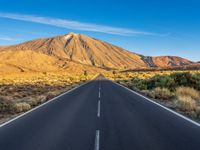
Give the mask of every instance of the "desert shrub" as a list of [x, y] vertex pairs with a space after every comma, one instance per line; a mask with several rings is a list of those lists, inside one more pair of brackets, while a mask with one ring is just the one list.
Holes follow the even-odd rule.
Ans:
[[133, 80], [133, 87], [134, 85], [137, 89], [142, 90], [147, 90], [147, 81], [145, 80], [140, 79], [137, 79]]
[[192, 78], [190, 80], [192, 88], [193, 87], [198, 90], [200, 90], [200, 74], [193, 74]]
[[178, 96], [177, 99], [177, 104], [180, 110], [185, 111], [192, 111], [196, 110], [197, 106], [196, 102], [190, 97], [188, 96]]
[[188, 87], [180, 87], [176, 88], [176, 95], [177, 97], [182, 96], [191, 97], [191, 98], [196, 100], [200, 100], [200, 95], [199, 91], [195, 90], [194, 88]]
[[148, 89], [152, 89], [158, 87], [171, 89], [171, 87], [174, 87], [175, 83], [174, 79], [167, 75], [161, 75], [163, 76], [159, 75], [155, 75], [155, 76], [147, 80], [147, 82], [148, 86], [147, 84]]
[[34, 107], [40, 104], [41, 104], [41, 102], [36, 100], [29, 100], [28, 103], [31, 107]]
[[114, 75], [118, 72], [114, 70], [112, 72], [113, 76]]
[[155, 92], [152, 90], [142, 90], [141, 92], [147, 96], [151, 98], [155, 98]]
[[145, 79], [146, 78], [142, 78], [142, 79], [138, 77], [137, 78], [133, 78], [132, 81], [133, 86], [134, 86], [140, 90], [147, 90], [145, 89], [151, 90], [157, 87], [164, 88], [166, 88], [170, 90], [171, 91], [175, 91], [176, 89], [176, 87], [183, 86], [187, 86], [192, 87], [198, 90], [200, 90], [200, 75], [198, 74], [192, 74], [188, 72], [183, 72], [179, 73], [175, 73], [162, 75], [154, 75], [153, 77]]
[[177, 86], [187, 86], [190, 82], [191, 77], [192, 77], [191, 73], [187, 72], [184, 72], [180, 73], [174, 73], [169, 76], [172, 77], [174, 80]]
[[198, 107], [200, 106], [196, 107], [195, 114], [196, 112], [196, 114], [200, 119], [200, 107]]
[[28, 98], [28, 100], [26, 102], [32, 106], [30, 107], [34, 107], [46, 101], [46, 96], [42, 95], [37, 97], [32, 98]]
[[[164, 103], [168, 106], [178, 110], [188, 116], [196, 118], [200, 118], [200, 71], [192, 71], [188, 72], [182, 71], [176, 72], [178, 71], [165, 71], [161, 72], [155, 71], [157, 72], [130, 72], [123, 75], [126, 75], [119, 80], [127, 80], [127, 82], [120, 83], [130, 88], [136, 90], [140, 90], [141, 92], [149, 97], [160, 100], [166, 100], [161, 102]], [[118, 73], [114, 75], [117, 77]]]
[[20, 102], [15, 104], [14, 104], [13, 108], [15, 108], [13, 110], [18, 113], [27, 111], [27, 110], [31, 109], [31, 108], [30, 104], [29, 104], [25, 102]]
[[165, 88], [162, 88], [158, 87], [153, 90], [154, 91], [153, 94], [154, 92], [154, 97], [157, 99], [168, 100], [172, 99], [174, 95], [169, 89]]
[[126, 80], [119, 80], [118, 83], [122, 85], [128, 86], [128, 84]]
[[57, 95], [61, 94], [61, 91], [51, 91], [53, 92], [49, 92], [46, 97], [46, 100], [49, 100], [57, 96]]
[[0, 113], [9, 113], [12, 109], [12, 102], [8, 101], [5, 101], [0, 99]]
[[156, 82], [155, 85], [157, 87], [165, 88], [172, 89], [173, 89], [173, 88], [175, 84], [175, 83], [174, 79], [169, 77], [170, 76], [164, 76], [160, 78], [159, 82]]
[[84, 72], [84, 74], [74, 74], [63, 72], [42, 72], [32, 73], [34, 72], [28, 73], [24, 72], [24, 73], [1, 74], [0, 77], [0, 118], [5, 117], [9, 114], [12, 115], [17, 113], [24, 112], [52, 98], [66, 90], [70, 87], [77, 85], [76, 83], [81, 83], [81, 81], [90, 80], [93, 76], [95, 74], [90, 74], [90, 72]]

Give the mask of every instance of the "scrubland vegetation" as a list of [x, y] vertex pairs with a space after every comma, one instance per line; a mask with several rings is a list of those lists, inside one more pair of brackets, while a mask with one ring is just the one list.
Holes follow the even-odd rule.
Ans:
[[200, 71], [157, 71], [155, 72], [113, 72], [112, 74], [108, 74], [107, 77], [131, 89], [139, 92], [149, 97], [162, 104], [188, 116], [196, 119], [200, 119]]
[[88, 75], [88, 73], [83, 73], [82, 75], [78, 74], [71, 74], [63, 72], [53, 72], [55, 73], [47, 72], [43, 72], [41, 73], [18, 73], [4, 74], [0, 74], [0, 119], [1, 121], [5, 121], [5, 117], [7, 119], [16, 115], [17, 114], [27, 111], [36, 106], [42, 103], [47, 101], [52, 98], [78, 85], [86, 81], [91, 79], [94, 75], [92, 74]]
[[[107, 78], [115, 81], [131, 89], [139, 92], [162, 104], [183, 114], [196, 119], [200, 119], [200, 71], [165, 71], [143, 72], [123, 72], [113, 71], [111, 72], [105, 72], [103, 73]], [[0, 74], [0, 122], [5, 121], [5, 117], [7, 119], [26, 111], [27, 111], [36, 106], [51, 99], [56, 96], [84, 82], [93, 78], [95, 73], [89, 74], [88, 72], [84, 72], [81, 74], [72, 74], [64, 72], [51, 72], [29, 73], [22, 73]]]

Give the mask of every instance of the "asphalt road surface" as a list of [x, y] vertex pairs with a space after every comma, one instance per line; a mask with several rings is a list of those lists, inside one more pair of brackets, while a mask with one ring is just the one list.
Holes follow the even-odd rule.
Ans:
[[197, 125], [161, 107], [130, 91], [110, 81], [96, 79], [75, 89], [36, 109], [11, 122], [0, 127], [0, 150], [200, 150], [200, 127]]

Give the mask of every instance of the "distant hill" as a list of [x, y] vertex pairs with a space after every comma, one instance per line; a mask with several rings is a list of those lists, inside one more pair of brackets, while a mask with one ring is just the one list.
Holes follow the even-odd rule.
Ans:
[[152, 57], [153, 61], [155, 65], [155, 66], [163, 68], [164, 67], [177, 66], [181, 66], [193, 64], [193, 62], [183, 58], [175, 56], [161, 56], [159, 57]]
[[76, 67], [78, 68], [75, 70], [84, 70], [89, 68], [94, 70], [97, 69], [118, 69], [122, 70], [142, 68], [158, 67], [165, 68], [163, 67], [180, 66], [190, 65], [194, 63], [190, 61], [181, 57], [169, 56], [153, 57], [145, 56], [128, 51], [124, 49], [105, 42], [100, 40], [95, 39], [81, 34], [69, 33], [69, 34], [48, 38], [38, 39], [15, 45], [12, 46], [0, 47], [0, 72], [25, 71], [44, 71], [67, 70], [72, 70]]

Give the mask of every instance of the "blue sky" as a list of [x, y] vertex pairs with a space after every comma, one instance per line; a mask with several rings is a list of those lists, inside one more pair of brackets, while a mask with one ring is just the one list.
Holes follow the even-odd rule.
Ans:
[[111, 43], [137, 53], [154, 56], [161, 55], [176, 55], [187, 58], [194, 61], [200, 61], [200, 9], [200, 2], [196, 0], [118, 0], [54, 0], [0, 0], [0, 45], [5, 45], [14, 44], [37, 38], [53, 36], [73, 32], [85, 34]]

